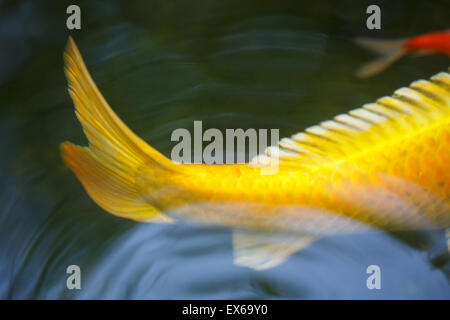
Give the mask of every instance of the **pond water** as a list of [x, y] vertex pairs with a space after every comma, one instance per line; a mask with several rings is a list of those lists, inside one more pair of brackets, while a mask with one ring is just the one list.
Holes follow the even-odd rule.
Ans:
[[[62, 55], [69, 33], [74, 37], [94, 78], [107, 100], [125, 123], [154, 147], [169, 157], [175, 142], [170, 141], [171, 132], [178, 128], [193, 129], [193, 120], [202, 120], [206, 128], [279, 128], [281, 137], [291, 135], [309, 126], [372, 101], [420, 78], [426, 78], [449, 67], [448, 57], [441, 55], [406, 57], [378, 76], [365, 80], [355, 78], [354, 71], [374, 56], [355, 45], [353, 39], [358, 36], [400, 38], [448, 28], [449, 3], [445, 1], [378, 1], [382, 11], [382, 30], [368, 30], [365, 25], [367, 1], [304, 1], [218, 1], [137, 0], [133, 1], [81, 1], [82, 30], [69, 32], [66, 27], [66, 8], [71, 1], [0, 1], [0, 175], [0, 299], [263, 299], [387, 299], [450, 298], [450, 264], [442, 231], [398, 234], [380, 233], [326, 237], [294, 255], [283, 265], [261, 272], [232, 265], [231, 230], [184, 224], [165, 225], [136, 223], [110, 215], [94, 204], [75, 177], [62, 162], [58, 145], [66, 139], [85, 146], [86, 140], [75, 117], [63, 71]], [[73, 264], [80, 266], [82, 273], [82, 290], [68, 290], [66, 268]], [[381, 267], [381, 290], [368, 290], [366, 267], [375, 264]]]

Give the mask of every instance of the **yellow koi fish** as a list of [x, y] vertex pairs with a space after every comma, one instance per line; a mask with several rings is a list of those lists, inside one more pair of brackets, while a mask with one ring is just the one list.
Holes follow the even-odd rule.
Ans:
[[[64, 56], [70, 94], [74, 102], [76, 114], [89, 141], [89, 147], [82, 147], [66, 142], [61, 145], [63, 160], [76, 175], [92, 199], [105, 210], [115, 215], [138, 221], [166, 223], [181, 221], [189, 221], [233, 228], [234, 264], [261, 270], [275, 266], [320, 237], [371, 229], [380, 229], [389, 231], [408, 230], [441, 229], [450, 227], [450, 74], [445, 72], [434, 75], [429, 81], [420, 80], [396, 91], [393, 96], [380, 98], [376, 103], [368, 104], [280, 141], [278, 146], [268, 148], [265, 154], [248, 164], [176, 164], [154, 149], [132, 132], [119, 118], [110, 107], [91, 78], [74, 41], [70, 37]], [[262, 174], [262, 170], [271, 165], [278, 160], [278, 171], [273, 175]]]

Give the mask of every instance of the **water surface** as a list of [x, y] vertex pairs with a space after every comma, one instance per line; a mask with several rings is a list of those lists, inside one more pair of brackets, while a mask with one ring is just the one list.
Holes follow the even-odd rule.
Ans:
[[[74, 37], [94, 78], [106, 98], [122, 119], [140, 136], [168, 157], [174, 144], [169, 138], [176, 128], [193, 129], [193, 120], [202, 120], [205, 128], [279, 128], [281, 137], [291, 135], [309, 126], [393, 92], [397, 88], [446, 69], [450, 61], [444, 56], [406, 57], [379, 76], [364, 81], [354, 78], [355, 69], [372, 58], [371, 54], [354, 45], [352, 39], [357, 36], [397, 38], [448, 28], [449, 3], [445, 1], [382, 1], [382, 30], [370, 31], [365, 28], [365, 9], [371, 2], [337, 1], [304, 2], [298, 1], [147, 1], [81, 1], [82, 30], [70, 33], [65, 27], [67, 1], [49, 2], [28, 1], [0, 2], [0, 174], [0, 299], [170, 299], [174, 298], [245, 299], [287, 298], [306, 299], [450, 298], [450, 265], [442, 232], [389, 234], [383, 233], [327, 237], [296, 254], [284, 264], [270, 270], [259, 272], [232, 265], [231, 230], [183, 224], [175, 225], [140, 224], [111, 216], [93, 203], [75, 177], [62, 163], [58, 145], [66, 139], [85, 146], [86, 140], [75, 117], [63, 72], [62, 54], [69, 33]], [[72, 264], [80, 265], [82, 272], [82, 290], [66, 289], [66, 267]], [[382, 290], [368, 290], [366, 268], [373, 264], [379, 265], [382, 272]]]

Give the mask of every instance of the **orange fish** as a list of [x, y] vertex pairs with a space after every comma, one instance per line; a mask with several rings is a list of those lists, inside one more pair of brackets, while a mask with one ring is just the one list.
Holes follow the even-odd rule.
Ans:
[[[70, 94], [75, 106], [75, 111], [89, 142], [89, 147], [82, 147], [66, 142], [61, 145], [63, 160], [79, 179], [92, 199], [105, 210], [115, 215], [138, 221], [166, 223], [187, 221], [233, 228], [233, 248], [235, 264], [261, 270], [275, 266], [320, 237], [372, 229], [393, 231], [402, 230], [440, 229], [450, 227], [450, 75], [446, 72], [438, 73], [428, 81], [420, 80], [396, 91], [393, 96], [380, 98], [376, 103], [370, 103], [280, 141], [279, 146], [269, 147], [266, 152], [247, 164], [176, 164], [134, 134], [111, 109], [92, 79], [73, 40], [70, 38], [64, 55]], [[280, 167], [274, 175], [261, 174], [263, 170], [276, 161]]]
[[387, 68], [400, 58], [409, 53], [415, 53], [421, 55], [425, 54], [442, 53], [450, 57], [450, 31], [441, 31], [428, 33], [410, 38], [394, 40], [386, 40], [362, 38], [355, 39], [357, 43], [371, 51], [378, 53], [381, 57], [361, 67], [356, 73], [357, 76], [361, 78], [365, 78], [373, 76], [381, 72]]

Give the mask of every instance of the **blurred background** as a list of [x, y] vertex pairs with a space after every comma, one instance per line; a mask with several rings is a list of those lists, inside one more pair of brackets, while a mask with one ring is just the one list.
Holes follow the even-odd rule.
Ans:
[[[280, 137], [291, 135], [309, 126], [393, 92], [397, 88], [447, 69], [450, 61], [443, 55], [404, 58], [378, 76], [365, 80], [355, 79], [354, 70], [375, 57], [353, 43], [355, 37], [401, 38], [449, 28], [450, 1], [348, 1], [187, 0], [36, 1], [2, 1], [0, 8], [0, 299], [170, 299], [174, 298], [237, 299], [292, 299], [413, 299], [450, 298], [450, 269], [443, 233], [349, 235], [322, 239], [274, 269], [261, 272], [234, 266], [232, 262], [231, 232], [226, 229], [186, 225], [139, 224], [109, 215], [92, 202], [78, 181], [61, 160], [59, 146], [65, 139], [85, 146], [86, 140], [76, 119], [64, 76], [62, 55], [68, 36], [73, 36], [93, 77], [109, 103], [131, 129], [168, 157], [174, 144], [169, 135], [177, 128], [193, 129], [193, 120], [202, 120], [205, 128], [280, 128]], [[66, 7], [75, 3], [81, 7], [81, 30], [69, 31], [66, 27]], [[366, 9], [372, 3], [381, 7], [381, 30], [367, 30]], [[66, 269], [71, 263], [81, 267], [81, 290], [68, 290]], [[381, 267], [381, 290], [368, 290], [366, 269], [371, 263]]]

